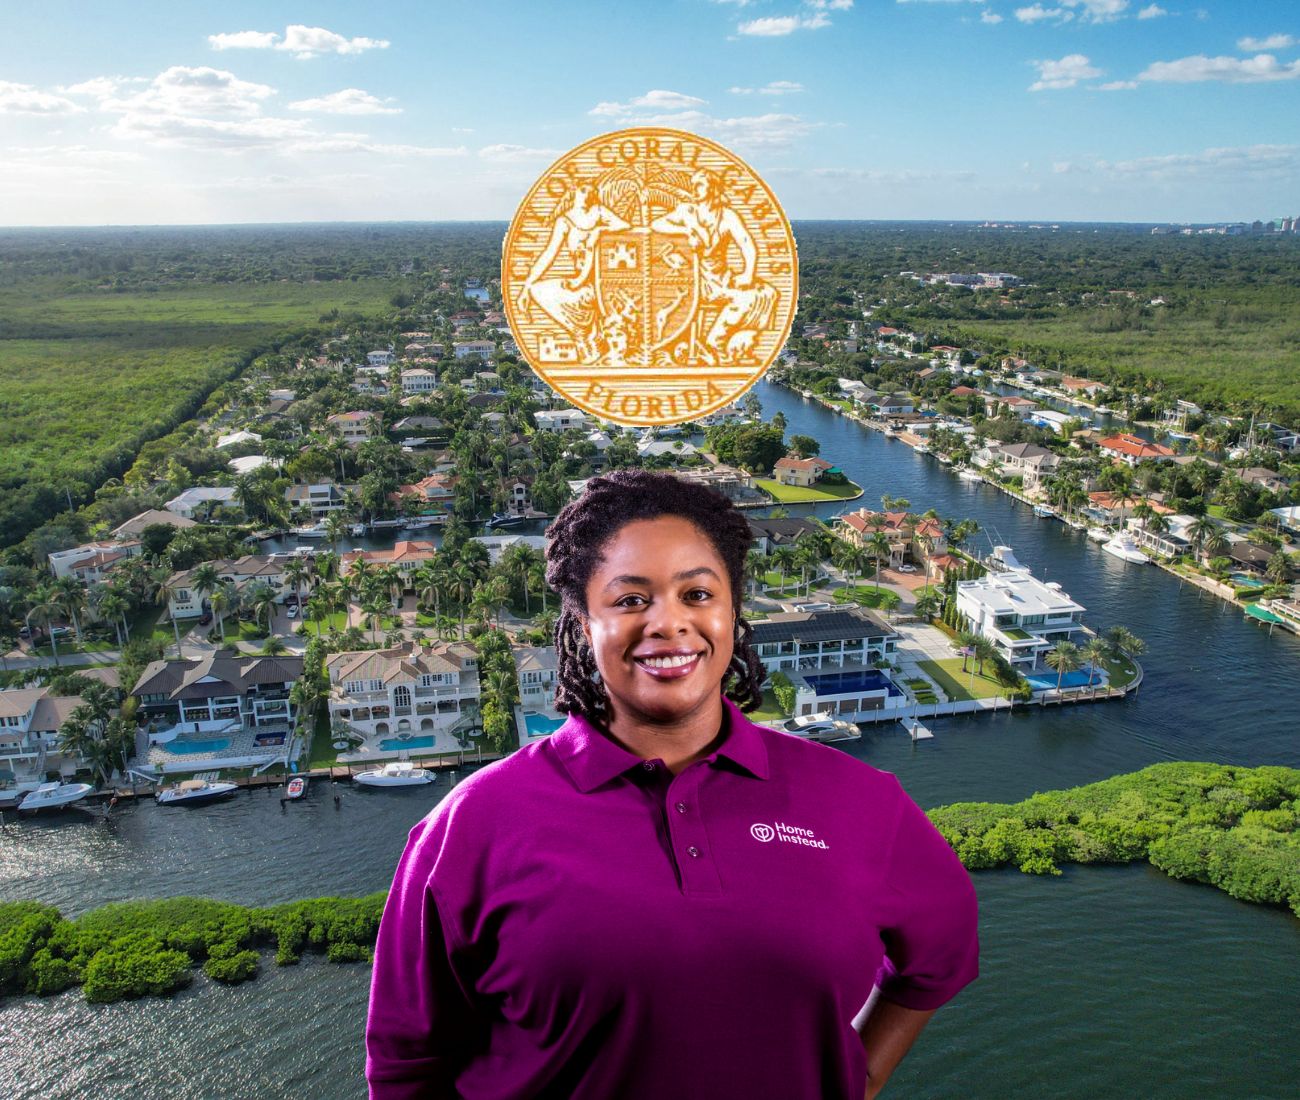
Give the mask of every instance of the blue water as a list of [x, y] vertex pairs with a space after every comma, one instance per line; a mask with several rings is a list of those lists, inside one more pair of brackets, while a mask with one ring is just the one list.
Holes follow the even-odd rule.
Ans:
[[1231, 573], [1228, 578], [1239, 587], [1248, 587], [1253, 588], [1266, 586], [1267, 582], [1249, 574], [1243, 573]]
[[552, 719], [540, 714], [532, 713], [527, 713], [524, 715], [527, 732], [532, 736], [548, 735], [564, 724], [565, 718]]
[[855, 670], [850, 672], [822, 673], [812, 675], [804, 674], [803, 679], [820, 695], [886, 690], [889, 696], [903, 696], [903, 692], [895, 686], [888, 676], [878, 670]]
[[[1066, 672], [1060, 680], [1060, 688], [1073, 688], [1105, 683], [1105, 674], [1101, 669], [1091, 674], [1086, 670]], [[1034, 691], [1058, 689], [1058, 673], [1039, 672], [1034, 674], [1027, 674], [1026, 678]]]
[[433, 735], [406, 739], [392, 738], [381, 741], [378, 746], [383, 750], [391, 751], [414, 748], [429, 748], [434, 746], [436, 739]]
[[175, 755], [186, 755], [222, 751], [230, 745], [229, 739], [211, 739], [209, 740], [178, 740], [163, 745], [164, 750]]

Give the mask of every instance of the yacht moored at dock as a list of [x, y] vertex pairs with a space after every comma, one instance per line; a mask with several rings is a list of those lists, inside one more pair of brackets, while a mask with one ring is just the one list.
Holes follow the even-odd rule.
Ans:
[[159, 790], [155, 795], [155, 801], [161, 805], [184, 805], [191, 806], [205, 804], [229, 796], [238, 790], [238, 786], [235, 782], [193, 779], [184, 781], [177, 785]]
[[423, 768], [418, 768], [408, 761], [398, 761], [389, 763], [375, 769], [355, 775], [353, 781], [364, 786], [383, 787], [399, 787], [423, 785], [435, 782], [436, 774]]
[[43, 784], [26, 795], [17, 807], [20, 812], [33, 812], [49, 809], [57, 809], [69, 806], [85, 798], [94, 789], [90, 784], [53, 782]]
[[1139, 549], [1131, 535], [1126, 531], [1119, 531], [1110, 540], [1103, 544], [1103, 550], [1124, 561], [1137, 564], [1144, 564], [1149, 562], [1149, 557]]

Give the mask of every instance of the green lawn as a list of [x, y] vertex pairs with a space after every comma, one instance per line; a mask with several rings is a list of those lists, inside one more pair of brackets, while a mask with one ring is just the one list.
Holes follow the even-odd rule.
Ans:
[[1102, 662], [1107, 674], [1110, 685], [1117, 689], [1126, 687], [1137, 678], [1137, 669], [1135, 663], [1132, 659], [1125, 657], [1117, 661], [1107, 659]]
[[330, 614], [318, 622], [310, 618], [303, 621], [303, 634], [316, 635], [322, 633], [327, 633], [332, 630], [341, 631], [345, 630], [347, 625], [347, 613], [343, 611], [338, 611]]
[[308, 756], [307, 769], [328, 768], [336, 763], [338, 752], [332, 746], [333, 737], [331, 727], [328, 706], [322, 703], [318, 711]]
[[1218, 504], [1209, 504], [1206, 508], [1207, 514], [1216, 519], [1225, 520], [1228, 518], [1226, 514], [1225, 506]]
[[967, 665], [967, 671], [962, 671], [962, 658], [956, 657], [937, 661], [919, 661], [919, 667], [943, 690], [950, 700], [959, 701], [992, 697], [1005, 693], [1007, 689], [988, 673], [991, 664], [987, 664], [985, 674], [972, 676], [971, 671], [976, 668], [976, 661], [970, 660]]
[[770, 725], [791, 717], [781, 709], [771, 689], [766, 687], [763, 691], [763, 698], [761, 706], [757, 709], [748, 713], [748, 717], [758, 724], [763, 725]]
[[779, 503], [814, 503], [828, 501], [852, 499], [861, 495], [862, 491], [861, 487], [851, 482], [844, 485], [819, 485], [807, 488], [784, 485], [770, 479], [754, 478], [754, 484], [769, 494]]
[[901, 599], [898, 594], [890, 589], [864, 585], [858, 585], [836, 589], [834, 593], [835, 602], [852, 603], [879, 610], [893, 610], [899, 606]]

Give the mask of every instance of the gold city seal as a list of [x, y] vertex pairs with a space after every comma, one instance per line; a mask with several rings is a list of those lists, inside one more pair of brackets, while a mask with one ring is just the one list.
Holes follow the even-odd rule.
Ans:
[[716, 143], [687, 132], [657, 128], [632, 128], [594, 138], [565, 154], [540, 177], [518, 207], [503, 244], [501, 290], [510, 325], [528, 364], [577, 407], [609, 421], [632, 425], [666, 425], [699, 418], [738, 399], [771, 365], [789, 335], [797, 302], [797, 252], [790, 225], [771, 190], [747, 164]]

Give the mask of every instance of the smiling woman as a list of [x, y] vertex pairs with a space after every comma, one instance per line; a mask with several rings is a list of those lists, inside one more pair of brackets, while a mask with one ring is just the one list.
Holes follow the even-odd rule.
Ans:
[[833, 750], [755, 725], [742, 712], [759, 701], [763, 672], [737, 601], [751, 538], [747, 520], [721, 495], [670, 476], [626, 469], [593, 480], [550, 526], [547, 579], [559, 595], [557, 706], [570, 716], [561, 729], [463, 782], [411, 833], [380, 925], [367, 1028], [367, 1073], [372, 1096], [654, 1098], [672, 1095], [781, 1100], [874, 1097], [934, 1011], [977, 975], [975, 891], [954, 853], [893, 777]]

